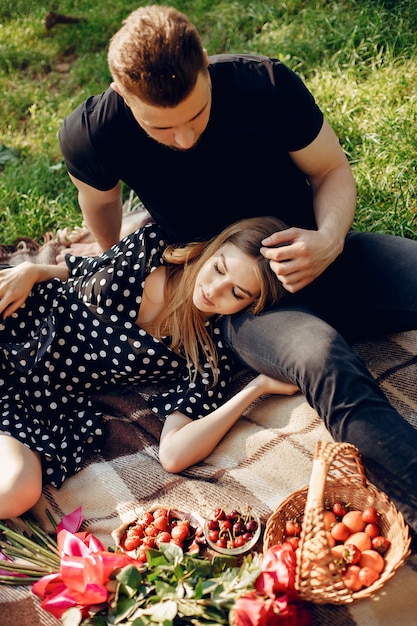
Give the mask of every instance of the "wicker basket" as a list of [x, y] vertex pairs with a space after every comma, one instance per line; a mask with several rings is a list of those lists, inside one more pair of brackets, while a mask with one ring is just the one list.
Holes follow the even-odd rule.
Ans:
[[[302, 530], [297, 555], [296, 588], [302, 599], [318, 604], [344, 604], [370, 596], [384, 585], [404, 562], [410, 551], [411, 540], [408, 527], [405, 523], [402, 515], [382, 492], [366, 481], [364, 470], [357, 448], [350, 443], [317, 442], [309, 486], [296, 491], [285, 500], [268, 519], [264, 534], [263, 547], [264, 553], [269, 547], [284, 542], [285, 524], [286, 520], [302, 519]], [[363, 510], [366, 506], [374, 506], [380, 515], [381, 532], [390, 540], [391, 546], [384, 555], [385, 567], [379, 579], [372, 585], [354, 593], [345, 586], [340, 568], [335, 567], [334, 558], [331, 554], [324, 525], [323, 511], [333, 505], [335, 501], [348, 502], [351, 509]]]

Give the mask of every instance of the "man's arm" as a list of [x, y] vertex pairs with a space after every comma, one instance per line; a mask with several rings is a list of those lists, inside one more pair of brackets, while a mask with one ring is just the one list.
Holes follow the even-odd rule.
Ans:
[[101, 191], [90, 186], [76, 178], [70, 174], [70, 178], [78, 190], [78, 200], [82, 212], [85, 225], [91, 232], [96, 242], [96, 254], [108, 249], [120, 240], [120, 234], [122, 218], [122, 203], [121, 184], [120, 182], [112, 189], [105, 191]]
[[296, 292], [313, 281], [332, 263], [343, 250], [345, 237], [353, 221], [356, 205], [356, 185], [347, 159], [332, 128], [325, 120], [318, 136], [308, 147], [289, 154], [294, 162], [307, 176], [313, 189], [314, 209], [317, 226], [317, 230], [308, 230], [292, 228], [274, 234], [262, 242], [265, 247], [261, 250], [265, 257], [271, 259], [271, 267], [288, 292]]
[[356, 208], [356, 186], [349, 163], [341, 147], [338, 139], [328, 122], [324, 120], [323, 126], [317, 138], [308, 146], [302, 150], [289, 154], [295, 163], [308, 177], [313, 189], [315, 218], [319, 231], [323, 231], [332, 240], [336, 254], [335, 258], [342, 251], [345, 237], [352, 224]]

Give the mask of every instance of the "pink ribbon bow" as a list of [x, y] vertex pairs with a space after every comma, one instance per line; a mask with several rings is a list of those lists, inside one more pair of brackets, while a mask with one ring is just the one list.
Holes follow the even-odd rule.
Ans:
[[42, 599], [41, 607], [60, 619], [64, 612], [72, 607], [77, 607], [82, 611], [83, 618], [88, 616], [89, 607], [107, 602], [108, 592], [106, 586], [113, 572], [130, 564], [138, 565], [136, 561], [127, 555], [109, 552], [97, 538], [89, 532], [77, 532], [83, 520], [81, 513], [81, 506], [63, 519], [57, 526], [57, 541], [58, 549], [61, 559], [61, 572], [46, 575], [32, 585], [32, 592]]

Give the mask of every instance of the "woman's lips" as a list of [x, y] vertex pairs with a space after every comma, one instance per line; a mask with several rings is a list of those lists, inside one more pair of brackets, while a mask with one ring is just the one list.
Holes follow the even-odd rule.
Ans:
[[210, 301], [207, 297], [205, 293], [203, 288], [201, 288], [201, 296], [204, 303], [210, 306], [213, 306], [213, 302]]

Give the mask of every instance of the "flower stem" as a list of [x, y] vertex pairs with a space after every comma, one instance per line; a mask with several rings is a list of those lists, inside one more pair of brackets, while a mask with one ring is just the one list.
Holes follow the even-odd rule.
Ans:
[[[46, 574], [60, 571], [60, 558], [56, 543], [50, 537], [39, 525], [32, 521], [27, 519], [22, 519], [24, 526], [24, 534], [17, 532], [4, 523], [0, 521], [0, 529], [5, 541], [0, 540], [0, 549], [6, 557], [23, 560], [26, 563], [21, 563], [14, 561], [8, 562], [2, 560], [0, 564], [0, 570], [10, 571], [15, 573], [28, 574], [35, 580]], [[14, 582], [16, 584], [23, 584], [23, 578], [16, 576]], [[31, 536], [26, 536], [31, 532]]]

